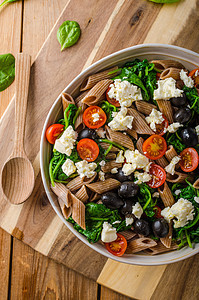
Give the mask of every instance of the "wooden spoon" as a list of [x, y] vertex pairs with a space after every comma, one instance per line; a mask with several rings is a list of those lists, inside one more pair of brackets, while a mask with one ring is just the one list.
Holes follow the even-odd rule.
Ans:
[[15, 139], [13, 151], [11, 155], [5, 163], [2, 169], [1, 174], [1, 185], [4, 196], [8, 200], [13, 204], [19, 204], [25, 201], [31, 194], [34, 187], [34, 170], [32, 165], [25, 153], [23, 144], [24, 140], [24, 136], [26, 115], [28, 94], [30, 73], [30, 56], [26, 54], [21, 53], [17, 55], [16, 64], [16, 76], [15, 80], [16, 84], [15, 107]]

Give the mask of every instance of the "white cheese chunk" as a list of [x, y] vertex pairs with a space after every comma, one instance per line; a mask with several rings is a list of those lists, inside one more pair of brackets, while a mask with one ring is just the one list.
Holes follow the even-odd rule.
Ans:
[[129, 163], [125, 163], [122, 168], [122, 170], [125, 176], [127, 176], [133, 173], [136, 169], [136, 165], [134, 165]]
[[126, 226], [132, 225], [130, 224], [133, 224], [134, 220], [134, 218], [132, 217], [127, 217], [125, 218]]
[[62, 169], [64, 173], [68, 176], [69, 176], [75, 172], [76, 171], [76, 167], [73, 161], [69, 159], [67, 159], [62, 166]]
[[126, 116], [127, 114], [127, 108], [123, 106], [119, 112], [114, 112], [112, 113], [113, 119], [112, 121], [108, 123], [108, 126], [114, 131], [124, 131], [128, 129], [132, 129], [132, 124], [134, 117], [132, 116]]
[[153, 198], [159, 198], [160, 196], [159, 192], [154, 192], [152, 195]]
[[138, 180], [134, 183], [139, 184], [150, 181], [152, 179], [152, 175], [148, 174], [147, 172], [141, 173], [137, 171], [134, 173], [134, 177], [138, 179]]
[[139, 202], [136, 202], [135, 205], [132, 206], [132, 213], [136, 218], [140, 219], [143, 213], [143, 211], [142, 207]]
[[101, 167], [104, 167], [106, 163], [103, 159], [99, 164]]
[[170, 163], [170, 164], [165, 167], [165, 170], [166, 172], [172, 174], [170, 175], [174, 175], [175, 171], [175, 167], [181, 159], [179, 156], [174, 156]]
[[116, 159], [116, 163], [123, 163], [124, 161], [123, 151], [121, 149], [117, 155]]
[[143, 169], [144, 171], [149, 172], [150, 170], [150, 169], [152, 162], [148, 163]]
[[193, 220], [194, 216], [194, 207], [191, 202], [185, 199], [181, 198], [178, 201], [170, 207], [168, 207], [164, 208], [161, 212], [161, 214], [169, 223], [172, 218], [174, 223], [174, 228], [178, 228], [183, 227], [191, 220]]
[[97, 113], [93, 113], [92, 115], [93, 121], [94, 123], [98, 121], [99, 121], [100, 117], [101, 116]]
[[98, 175], [99, 173], [99, 177], [100, 181], [105, 181], [105, 173], [101, 171], [99, 171]]
[[199, 76], [199, 70], [196, 70], [195, 75], [194, 73], [195, 77]]
[[195, 196], [194, 198], [195, 202], [199, 203], [199, 197]]
[[180, 97], [183, 93], [183, 91], [177, 88], [176, 87], [176, 81], [171, 77], [170, 77], [163, 80], [159, 80], [157, 83], [158, 84], [158, 88], [155, 90], [154, 91], [154, 99], [157, 100], [159, 99], [168, 100], [173, 97]]
[[122, 79], [115, 79], [113, 84], [110, 85], [110, 89], [108, 93], [109, 98], [113, 98], [117, 100], [120, 104], [121, 107], [129, 107], [131, 106], [133, 101], [139, 100], [143, 100], [142, 99], [141, 89], [127, 81], [126, 80], [122, 81], [120, 80]]
[[114, 167], [116, 168], [111, 169], [111, 173], [114, 174], [118, 173], [118, 168]]
[[196, 133], [198, 136], [199, 138], [199, 125], [198, 125], [195, 127]]
[[116, 240], [117, 239], [116, 228], [115, 228], [110, 224], [108, 222], [104, 222], [103, 224], [103, 228], [101, 234], [101, 238], [102, 242], [108, 243]]
[[145, 118], [147, 123], [150, 124], [150, 128], [154, 131], [156, 131], [156, 124], [160, 124], [164, 121], [163, 114], [159, 111], [155, 109], [152, 109], [151, 113]]
[[180, 78], [184, 83], [187, 87], [192, 88], [194, 85], [194, 80], [186, 74], [188, 73], [186, 72], [182, 69], [180, 72]]
[[66, 130], [63, 133], [59, 139], [56, 139], [54, 147], [54, 149], [63, 154], [65, 154], [68, 156], [70, 156], [74, 147], [74, 145], [78, 135], [77, 132], [74, 131], [72, 126], [68, 126]]
[[180, 188], [179, 190], [178, 188], [175, 192], [175, 196], [176, 194], [178, 196], [181, 192]]
[[135, 164], [137, 169], [138, 168], [141, 169], [146, 167], [149, 163], [149, 159], [146, 156], [142, 154], [136, 149], [137, 150], [126, 150], [124, 155], [126, 159], [127, 164], [128, 163]]
[[112, 225], [121, 223], [121, 221], [117, 220], [118, 221], [114, 221], [112, 224]]
[[90, 178], [96, 174], [96, 172], [94, 171], [97, 167], [97, 164], [92, 162], [93, 163], [88, 163], [88, 162], [84, 160], [76, 163], [75, 164], [77, 168], [77, 171], [81, 178], [85, 177]]
[[181, 127], [183, 127], [183, 125], [178, 122], [177, 122], [170, 124], [167, 129], [168, 132], [170, 133], [174, 133]]

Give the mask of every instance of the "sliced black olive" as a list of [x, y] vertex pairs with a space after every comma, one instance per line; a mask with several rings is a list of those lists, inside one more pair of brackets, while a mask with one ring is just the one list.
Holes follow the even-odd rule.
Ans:
[[120, 212], [124, 215], [132, 214], [132, 207], [133, 203], [130, 199], [126, 199], [124, 202], [124, 204], [122, 208], [121, 206]]
[[134, 229], [136, 233], [141, 234], [145, 236], [148, 236], [150, 233], [150, 227], [148, 222], [142, 219], [137, 219], [134, 223]]
[[183, 143], [187, 146], [193, 146], [197, 145], [198, 141], [198, 137], [196, 133], [195, 129], [194, 129], [190, 127], [182, 129], [180, 134], [181, 134], [182, 139]]
[[191, 118], [192, 117], [192, 113], [190, 109], [187, 107], [183, 108], [181, 108], [176, 111], [174, 115], [174, 122], [178, 122], [182, 124], [184, 124], [188, 122]]
[[120, 168], [119, 170], [118, 168], [118, 172], [119, 173], [115, 174], [116, 179], [120, 181], [120, 182], [131, 181], [132, 181], [134, 177], [133, 178], [133, 174], [127, 175], [129, 176], [124, 175], [124, 171], [123, 173], [122, 168]]
[[95, 139], [98, 137], [96, 131], [93, 129], [86, 128], [84, 129], [78, 134], [78, 138], [79, 140], [82, 139], [86, 138]]
[[164, 219], [158, 219], [153, 222], [152, 227], [154, 235], [158, 237], [159, 238], [163, 238], [167, 236], [169, 231], [169, 226], [166, 220]]
[[119, 197], [117, 193], [111, 192], [107, 192], [103, 194], [101, 198], [102, 201], [105, 206], [111, 209], [118, 209], [124, 205], [124, 201]]
[[173, 106], [180, 107], [184, 106], [186, 103], [186, 97], [184, 93], [183, 93], [181, 97], [174, 97], [170, 99], [171, 102]]
[[139, 186], [133, 182], [131, 181], [126, 181], [125, 183], [124, 181], [118, 189], [118, 195], [123, 198], [132, 198], [136, 196], [139, 190]]

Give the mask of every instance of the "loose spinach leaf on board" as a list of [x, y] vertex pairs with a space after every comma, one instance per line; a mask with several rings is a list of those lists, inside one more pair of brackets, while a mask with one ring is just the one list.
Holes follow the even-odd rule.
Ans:
[[5, 0], [0, 4], [0, 8], [1, 7], [6, 4], [9, 3], [16, 2], [20, 0]]
[[11, 85], [14, 80], [15, 76], [15, 59], [13, 55], [11, 54], [2, 54], [4, 55], [0, 55], [0, 92], [4, 90]]
[[81, 30], [79, 24], [75, 21], [65, 21], [59, 28], [57, 32], [57, 38], [59, 42], [61, 45], [61, 51], [65, 49], [66, 48], [73, 46], [79, 39], [81, 32]]

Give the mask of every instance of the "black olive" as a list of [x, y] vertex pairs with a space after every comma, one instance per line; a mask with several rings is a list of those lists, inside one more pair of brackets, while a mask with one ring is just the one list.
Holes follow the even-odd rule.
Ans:
[[124, 175], [124, 171], [123, 173], [122, 168], [121, 168], [117, 170], [119, 171], [117, 172], [119, 173], [115, 174], [116, 179], [120, 181], [120, 182], [131, 181], [132, 181], [134, 177], [133, 174], [127, 175], [129, 176]]
[[101, 199], [104, 205], [109, 208], [112, 209], [118, 209], [124, 205], [124, 201], [116, 194], [118, 193], [110, 192], [106, 192], [106, 193], [102, 195]]
[[196, 133], [195, 129], [194, 129], [190, 127], [182, 129], [180, 134], [181, 134], [182, 139], [183, 143], [187, 146], [193, 146], [197, 145], [198, 141], [198, 137]]
[[130, 199], [126, 199], [124, 202], [124, 204], [122, 208], [121, 207], [120, 212], [124, 215], [132, 214], [132, 206], [133, 204], [131, 200]]
[[153, 222], [152, 227], [154, 235], [158, 237], [159, 238], [163, 238], [167, 236], [169, 231], [169, 226], [166, 220], [164, 219], [158, 219]]
[[139, 190], [139, 186], [133, 182], [131, 181], [126, 181], [125, 183], [124, 181], [118, 189], [118, 193], [120, 197], [125, 198], [131, 198], [135, 197]]
[[79, 140], [82, 139], [86, 138], [95, 139], [98, 137], [96, 131], [93, 129], [86, 128], [84, 129], [78, 134], [78, 138]]
[[186, 97], [184, 93], [183, 93], [181, 97], [174, 97], [170, 99], [171, 102], [173, 106], [180, 107], [184, 106], [186, 103]]
[[148, 236], [150, 233], [150, 227], [148, 222], [142, 219], [137, 219], [134, 223], [134, 229], [136, 233], [141, 234], [145, 236]]
[[174, 122], [178, 122], [184, 124], [188, 122], [191, 118], [192, 117], [192, 113], [190, 109], [187, 107], [185, 108], [181, 108], [176, 111], [174, 115]]

